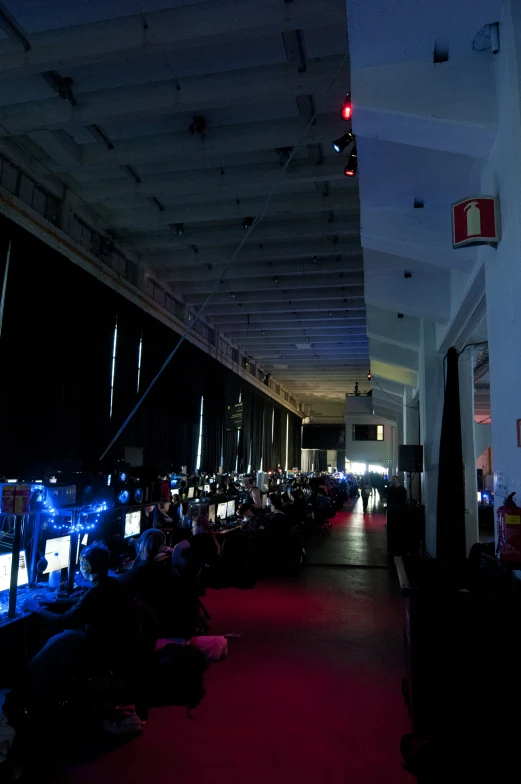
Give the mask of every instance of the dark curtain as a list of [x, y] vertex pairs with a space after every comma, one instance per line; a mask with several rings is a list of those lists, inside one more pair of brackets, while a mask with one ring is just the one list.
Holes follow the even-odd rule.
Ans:
[[437, 559], [464, 560], [466, 556], [465, 521], [465, 490], [460, 411], [458, 357], [457, 349], [451, 347], [447, 355], [447, 368], [442, 425], [440, 442], [437, 511], [437, 534], [436, 555]]
[[[179, 336], [100, 281], [4, 217], [0, 215], [0, 274], [4, 264], [9, 239], [13, 241], [0, 350], [2, 381], [0, 388], [0, 473], [42, 472], [56, 468], [58, 461], [79, 469], [83, 465], [98, 466], [98, 459], [179, 340]], [[286, 410], [194, 345], [185, 341], [109, 454], [110, 459], [123, 459], [125, 447], [143, 447], [145, 464], [177, 470], [183, 465], [195, 469], [199, 431], [200, 401], [204, 397], [202, 468], [214, 472], [222, 462], [225, 471], [234, 471], [237, 452], [237, 434], [226, 430], [226, 402], [238, 402], [241, 393], [244, 404], [244, 424], [239, 445], [239, 470], [245, 471], [250, 461], [254, 470], [259, 470], [262, 456], [265, 471], [284, 464]], [[118, 326], [112, 412], [110, 406], [113, 341], [116, 318]], [[137, 388], [139, 343], [143, 336], [139, 394]], [[272, 411], [275, 410], [275, 439], [271, 441]]]
[[273, 405], [270, 400], [266, 400], [264, 408], [264, 427], [262, 451], [263, 455], [263, 469], [265, 472], [273, 470], [272, 453], [272, 444], [271, 439], [272, 425]]
[[251, 463], [252, 469], [255, 473], [260, 469], [262, 454], [262, 443], [263, 429], [264, 409], [265, 403], [264, 398], [256, 394], [253, 394], [251, 404], [252, 421], [251, 440]]
[[278, 466], [282, 466], [284, 451], [283, 437], [282, 418], [283, 418], [281, 409], [275, 407], [273, 435], [272, 450], [272, 470], [277, 470]]

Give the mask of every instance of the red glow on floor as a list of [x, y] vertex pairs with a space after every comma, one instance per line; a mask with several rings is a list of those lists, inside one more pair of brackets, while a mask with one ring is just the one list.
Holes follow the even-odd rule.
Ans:
[[[403, 770], [398, 741], [410, 729], [400, 690], [402, 671], [402, 606], [390, 587], [391, 577], [386, 569], [360, 569], [308, 566], [297, 579], [264, 581], [251, 590], [209, 591], [203, 601], [212, 615], [212, 633], [241, 632], [243, 638], [229, 640], [229, 659], [211, 666], [206, 678], [207, 695], [190, 722], [183, 708], [173, 707], [153, 710], [142, 737], [91, 763], [68, 772], [63, 781], [69, 784], [105, 784], [116, 781], [126, 784], [171, 780], [181, 784], [197, 781], [214, 784], [315, 784], [329, 781], [359, 784], [399, 784], [415, 780]], [[321, 548], [309, 554], [316, 559], [326, 551], [339, 558], [343, 547], [366, 548], [371, 557], [385, 545], [385, 516], [376, 511], [363, 516], [359, 500], [353, 511], [337, 514]]]

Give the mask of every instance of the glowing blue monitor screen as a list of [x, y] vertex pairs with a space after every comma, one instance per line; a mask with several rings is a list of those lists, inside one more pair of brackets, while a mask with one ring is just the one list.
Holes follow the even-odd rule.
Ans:
[[[9, 590], [11, 577], [12, 553], [8, 553], [0, 555], [0, 592]], [[19, 563], [18, 578], [17, 582], [18, 586], [26, 585], [28, 582], [28, 576], [26, 556], [25, 550], [21, 550], [19, 556]]]
[[140, 534], [141, 518], [141, 513], [138, 509], [138, 511], [129, 512], [125, 513], [124, 534], [125, 538], [138, 535]]
[[45, 548], [45, 559], [47, 560], [48, 564], [43, 574], [48, 574], [51, 570], [54, 560], [53, 556], [57, 553], [58, 555], [60, 565], [60, 569], [68, 568], [70, 552], [70, 535], [68, 535], [47, 540]]

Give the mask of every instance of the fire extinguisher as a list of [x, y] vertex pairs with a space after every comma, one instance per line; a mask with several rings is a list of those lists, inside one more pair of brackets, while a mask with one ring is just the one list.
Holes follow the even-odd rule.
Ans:
[[501, 561], [511, 564], [517, 564], [521, 565], [521, 508], [517, 506], [514, 500], [515, 493], [511, 493], [505, 500], [503, 505], [497, 509], [498, 531], [498, 548]]

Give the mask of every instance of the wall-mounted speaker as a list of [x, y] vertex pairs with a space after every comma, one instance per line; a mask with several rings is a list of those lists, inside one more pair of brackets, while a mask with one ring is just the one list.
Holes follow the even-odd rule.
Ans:
[[419, 445], [399, 445], [398, 464], [398, 469], [400, 472], [411, 473], [423, 473], [423, 446]]

